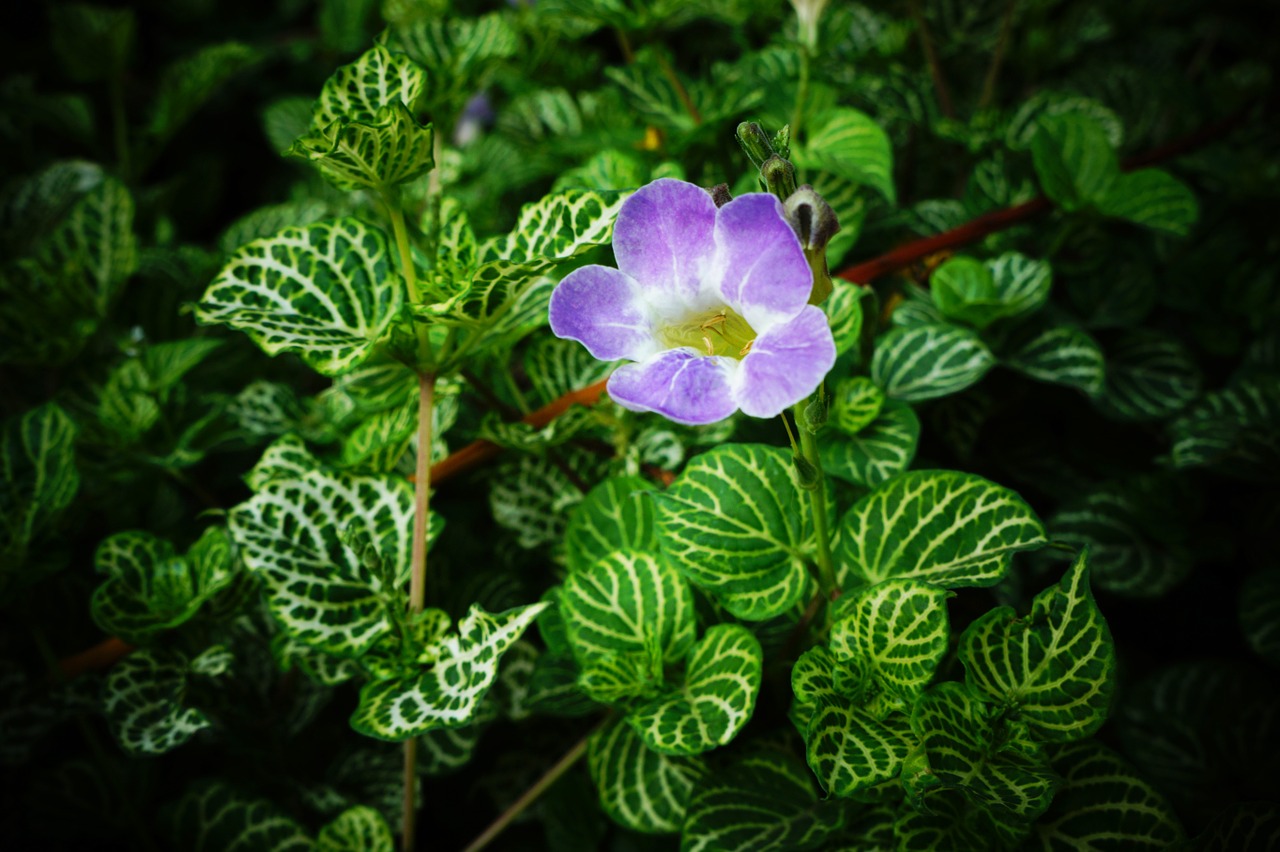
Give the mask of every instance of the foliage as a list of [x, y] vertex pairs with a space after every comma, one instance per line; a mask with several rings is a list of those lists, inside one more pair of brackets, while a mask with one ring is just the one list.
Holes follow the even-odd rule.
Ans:
[[[1280, 333], [1273, 208], [1280, 195], [1268, 45], [1278, 14], [1269, 5], [1065, 0], [873, 3], [641, 0], [273, 2], [249, 8], [184, 0], [175, 4], [54, 4], [0, 34], [12, 64], [0, 82], [0, 594], [0, 827], [18, 848], [390, 850], [407, 837], [459, 849], [519, 801], [505, 849], [860, 850], [1266, 849], [1280, 834], [1280, 680]], [[830, 324], [838, 360], [816, 392], [776, 420], [741, 414], [695, 427], [636, 412], [598, 391], [615, 368], [547, 328], [556, 285], [588, 264], [615, 272], [614, 225], [636, 190], [661, 178], [776, 198], [815, 278], [808, 314]], [[688, 332], [725, 336], [712, 306]]]

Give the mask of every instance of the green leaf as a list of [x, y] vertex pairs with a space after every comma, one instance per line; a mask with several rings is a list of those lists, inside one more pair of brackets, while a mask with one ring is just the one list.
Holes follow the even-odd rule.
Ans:
[[191, 619], [203, 604], [236, 580], [229, 540], [221, 528], [211, 526], [184, 556], [179, 556], [170, 543], [144, 532], [127, 532], [114, 535], [100, 543], [94, 558], [96, 570], [108, 578], [93, 594], [91, 611], [96, 624], [134, 644], [157, 632], [175, 627]]
[[273, 615], [294, 638], [333, 655], [358, 657], [392, 627], [386, 611], [388, 597], [399, 598], [398, 586], [386, 586], [383, 572], [372, 569], [363, 556], [346, 543], [353, 534], [370, 543], [382, 565], [390, 566], [398, 581], [409, 568], [414, 506], [412, 486], [403, 479], [345, 475], [311, 469], [298, 476], [266, 480], [251, 499], [229, 512], [229, 526], [247, 568], [264, 582]]
[[1280, 666], [1280, 570], [1274, 569], [1255, 573], [1245, 579], [1241, 586], [1238, 601], [1240, 627], [1250, 647], [1256, 654], [1274, 665]]
[[1107, 718], [1116, 681], [1116, 651], [1108, 626], [1095, 603], [1088, 584], [1087, 556], [1083, 552], [1059, 584], [1036, 595], [1029, 615], [1020, 618], [1012, 607], [997, 607], [974, 621], [961, 636], [958, 655], [966, 670], [966, 681], [1027, 725], [1036, 737], [1047, 742], [1074, 741], [1093, 734]]
[[972, 331], [954, 325], [938, 324], [893, 329], [878, 340], [870, 369], [871, 377], [891, 398], [909, 402], [925, 400], [956, 393], [979, 381], [995, 364], [995, 359], [981, 339]]
[[1101, 205], [1120, 176], [1118, 160], [1102, 124], [1091, 116], [1081, 113], [1066, 113], [1042, 117], [1031, 147], [1036, 173], [1047, 196], [1064, 210], [1074, 211]]
[[1059, 326], [1045, 329], [1020, 346], [1012, 355], [1002, 361], [1004, 365], [1035, 379], [1076, 388], [1091, 396], [1099, 394], [1103, 390], [1106, 374], [1105, 360], [1101, 349], [1095, 340], [1083, 330], [1070, 326]]
[[1191, 571], [1192, 561], [1185, 544], [1176, 533], [1190, 521], [1184, 506], [1178, 504], [1186, 495], [1160, 478], [1103, 486], [1066, 505], [1050, 518], [1048, 526], [1054, 540], [1089, 551], [1091, 580], [1098, 588], [1127, 597], [1159, 597], [1182, 582]]
[[1146, 329], [1129, 330], [1107, 353], [1106, 381], [1102, 395], [1095, 400], [1103, 413], [1121, 420], [1146, 421], [1162, 419], [1178, 412], [1199, 394], [1201, 383], [1200, 371], [1182, 344], [1172, 337]]
[[473, 720], [483, 699], [497, 677], [500, 658], [549, 603], [543, 602], [490, 614], [474, 603], [454, 634], [448, 635], [438, 643], [438, 655], [431, 669], [419, 674], [371, 682], [361, 689], [359, 704], [351, 718], [351, 726], [360, 733], [383, 740], [398, 741], [438, 728], [454, 728], [466, 725]]
[[372, 808], [365, 806], [355, 806], [346, 810], [335, 819], [321, 829], [314, 847], [314, 852], [394, 852], [395, 843], [391, 829], [382, 815]]
[[78, 3], [68, 3], [50, 7], [51, 39], [53, 49], [67, 75], [79, 82], [91, 82], [122, 73], [127, 62], [135, 32], [135, 12], [130, 8], [114, 9]]
[[613, 364], [597, 360], [581, 345], [573, 341], [546, 335], [535, 338], [525, 351], [524, 362], [525, 371], [538, 399], [548, 404], [569, 392], [578, 390], [606, 378], [613, 369]]
[[1099, 210], [1105, 215], [1127, 220], [1159, 232], [1186, 237], [1198, 218], [1198, 205], [1195, 195], [1187, 185], [1163, 170], [1155, 169], [1143, 169], [1138, 171], [1121, 175], [1098, 203]]
[[920, 430], [920, 423], [913, 409], [907, 404], [890, 399], [883, 406], [874, 420], [851, 438], [843, 438], [830, 433], [820, 433], [818, 440], [825, 470], [830, 474], [857, 485], [874, 488], [907, 469], [915, 456]]
[[952, 594], [939, 587], [910, 579], [894, 579], [838, 599], [839, 617], [830, 630], [830, 647], [836, 659], [859, 664], [874, 682], [874, 694], [865, 697], [876, 700], [878, 708], [908, 710], [929, 682], [948, 647], [949, 626], [945, 601]]
[[1168, 847], [1166, 852], [1270, 852], [1280, 840], [1280, 807], [1271, 802], [1257, 801], [1253, 802], [1234, 802], [1225, 810], [1215, 816], [1204, 831], [1194, 838]]
[[918, 702], [911, 716], [911, 729], [922, 743], [930, 772], [919, 780], [926, 784], [907, 791], [912, 796], [926, 795], [925, 803], [932, 802], [926, 785], [939, 785], [944, 789], [959, 789], [973, 802], [993, 812], [1023, 822], [1034, 820], [1049, 806], [1057, 781], [1039, 745], [1025, 738], [1016, 727], [1011, 730], [999, 719], [1000, 711], [982, 701], [965, 684], [945, 682], [932, 687]]
[[[860, 346], [864, 328], [868, 326], [867, 318], [876, 312], [876, 300], [874, 291], [869, 287], [852, 283], [840, 278], [832, 278], [833, 291], [820, 307], [826, 312], [836, 345], [837, 354], [842, 355]], [[834, 256], [829, 243], [828, 250], [829, 256]]]
[[804, 593], [808, 579], [806, 564], [811, 535], [810, 514], [796, 482], [789, 454], [779, 448], [754, 444], [736, 444], [717, 447], [695, 458], [667, 491], [655, 495], [658, 512], [658, 532], [663, 552], [690, 582], [714, 594], [733, 615], [757, 622], [777, 616], [792, 608]]
[[620, 551], [608, 553], [585, 568], [573, 569], [564, 581], [561, 603], [569, 644], [580, 661], [592, 656], [658, 651], [655, 666], [681, 659], [693, 645], [695, 625], [692, 594], [682, 577], [664, 561], [646, 553]]
[[249, 383], [228, 403], [226, 411], [242, 432], [251, 438], [274, 438], [292, 430], [304, 416], [304, 410], [290, 386], [282, 383], [259, 380]]
[[847, 811], [839, 802], [819, 799], [807, 767], [784, 749], [769, 749], [741, 760], [728, 769], [707, 778], [698, 786], [689, 802], [681, 837], [681, 852], [789, 852], [806, 849], [827, 848], [844, 824]]
[[828, 111], [816, 118], [803, 151], [797, 151], [799, 164], [806, 168], [820, 168], [837, 176], [870, 186], [877, 191], [891, 204], [896, 204], [896, 195], [892, 179], [893, 155], [889, 139], [882, 128], [866, 114], [854, 109], [843, 107]]
[[722, 623], [710, 628], [689, 653], [683, 685], [679, 692], [660, 697], [628, 712], [626, 720], [639, 734], [649, 748], [664, 754], [683, 755], [699, 754], [732, 741], [751, 717], [760, 687], [762, 671], [762, 653], [759, 641], [744, 626]]
[[1050, 807], [1034, 826], [1032, 839], [1025, 848], [1045, 852], [1068, 852], [1093, 849], [1164, 850], [1184, 836], [1172, 807], [1162, 794], [1141, 778], [1127, 762], [1101, 744], [1089, 740], [1057, 749], [1052, 760], [1053, 769], [1065, 779]]
[[224, 672], [229, 662], [229, 654], [223, 646], [214, 646], [192, 661], [180, 652], [154, 649], [141, 649], [129, 655], [113, 667], [106, 680], [104, 709], [113, 734], [123, 748], [133, 754], [160, 754], [182, 745], [196, 733], [210, 726], [211, 722], [201, 710], [187, 704], [187, 695], [192, 675], [216, 675]]
[[887, 836], [898, 845], [891, 844], [885, 848], [918, 849], [933, 852], [972, 852], [976, 850], [1013, 850], [1019, 848], [1029, 830], [1025, 821], [1016, 819], [1004, 812], [975, 803], [960, 790], [942, 787], [929, 797], [926, 812], [909, 806], [901, 808]]
[[840, 378], [836, 383], [831, 395], [830, 424], [846, 434], [852, 436], [856, 435], [876, 419], [885, 402], [884, 394], [876, 384], [866, 377]]
[[427, 73], [405, 55], [393, 53], [379, 43], [355, 61], [338, 69], [325, 83], [313, 114], [309, 133], [295, 141], [286, 154], [311, 160], [328, 180], [340, 189], [370, 188], [384, 192], [391, 187], [424, 174], [434, 166], [431, 128], [419, 126], [412, 112], [427, 88]]
[[238, 42], [228, 42], [204, 47], [194, 54], [171, 65], [161, 72], [159, 85], [146, 131], [163, 142], [171, 138], [229, 79], [255, 65], [262, 57], [254, 47]]
[[1280, 377], [1254, 376], [1238, 379], [1226, 388], [1209, 394], [1191, 406], [1169, 428], [1171, 441], [1170, 460], [1174, 468], [1205, 467], [1222, 475], [1254, 481], [1273, 481], [1280, 477]]
[[223, 323], [246, 332], [266, 353], [297, 352], [316, 370], [329, 375], [339, 374], [367, 357], [394, 319], [404, 298], [404, 283], [390, 260], [385, 235], [352, 217], [285, 230], [275, 236], [250, 243], [236, 252], [206, 291], [195, 315], [204, 324]]
[[[517, 460], [501, 463], [490, 486], [489, 502], [494, 521], [516, 533], [517, 545], [529, 549], [560, 541], [565, 535], [567, 513], [583, 499], [573, 478], [549, 459], [536, 456], [522, 456]], [[563, 453], [564, 462], [575, 477], [581, 477], [588, 463], [579, 452]]]
[[1016, 493], [975, 475], [948, 471], [912, 471], [893, 478], [857, 502], [841, 519], [835, 557], [847, 578], [845, 587], [877, 584], [889, 578], [912, 578], [949, 588], [992, 585], [1005, 576], [1013, 553], [1045, 545], [1045, 528], [1034, 512]]
[[491, 71], [501, 60], [515, 55], [519, 45], [517, 34], [503, 14], [494, 13], [475, 17], [449, 15], [433, 19], [424, 19], [393, 28], [394, 40], [408, 55], [425, 68], [431, 80], [431, 85], [426, 94], [432, 114], [453, 114], [460, 110], [466, 98], [483, 88]]
[[831, 795], [845, 797], [898, 776], [913, 745], [910, 728], [905, 717], [895, 714], [881, 720], [863, 710], [844, 703], [832, 703], [819, 708], [809, 720], [805, 734], [807, 761], [822, 787]]
[[701, 758], [663, 755], [648, 748], [632, 727], [616, 719], [591, 735], [588, 745], [588, 766], [605, 812], [618, 824], [635, 831], [651, 834], [674, 833], [680, 831], [694, 786], [708, 774], [707, 766]]
[[69, 506], [79, 489], [80, 479], [75, 456], [76, 424], [57, 404], [47, 403], [5, 423], [0, 443], [0, 566], [0, 594], [6, 591], [11, 583], [23, 580], [17, 572], [24, 563], [32, 545], [51, 533], [63, 511]]
[[248, 846], [258, 852], [312, 852], [313, 842], [300, 825], [269, 800], [251, 797], [220, 781], [208, 780], [196, 783], [182, 798], [169, 816], [176, 847], [194, 852], [236, 852]]
[[953, 257], [934, 270], [930, 278], [931, 293], [939, 310], [946, 318], [968, 324], [980, 330], [998, 320], [1021, 317], [1039, 310], [1047, 301], [1052, 283], [1052, 270], [1047, 262], [1032, 259], [1015, 252], [1008, 252], [983, 264], [967, 257]]
[[614, 476], [596, 485], [570, 514], [565, 536], [569, 572], [585, 570], [601, 559], [617, 551], [643, 553], [656, 551], [657, 545], [653, 502], [648, 493], [654, 489], [650, 482], [638, 476]]
[[56, 227], [49, 231], [38, 249], [38, 260], [50, 275], [66, 279], [98, 317], [106, 315], [108, 308], [137, 267], [137, 240], [133, 233], [134, 204], [132, 196], [124, 184], [114, 179], [106, 179], [96, 185], [74, 203]]

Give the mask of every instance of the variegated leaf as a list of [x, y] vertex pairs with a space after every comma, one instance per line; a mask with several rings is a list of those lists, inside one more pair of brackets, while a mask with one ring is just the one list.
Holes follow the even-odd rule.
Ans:
[[220, 781], [203, 781], [195, 784], [181, 799], [167, 818], [173, 828], [171, 832], [177, 847], [194, 852], [233, 852], [250, 848], [258, 852], [312, 852], [313, 843], [302, 827], [271, 801], [252, 797]]
[[690, 652], [683, 685], [678, 693], [661, 697], [629, 711], [625, 719], [640, 735], [648, 747], [663, 754], [684, 755], [700, 754], [732, 741], [751, 717], [761, 683], [762, 655], [759, 641], [741, 625], [721, 624], [709, 629]]
[[361, 361], [389, 328], [404, 298], [404, 283], [391, 262], [384, 233], [352, 217], [284, 230], [275, 236], [250, 243], [235, 253], [206, 291], [196, 313], [200, 323], [222, 323], [244, 331], [267, 353], [296, 352], [318, 371], [330, 375], [341, 373]]
[[570, 572], [583, 570], [617, 550], [641, 553], [656, 551], [654, 508], [648, 492], [654, 489], [649, 481], [637, 476], [618, 476], [607, 479], [595, 486], [570, 514], [565, 536], [566, 550]]
[[830, 647], [837, 660], [857, 663], [874, 683], [874, 701], [878, 710], [890, 708], [907, 711], [932, 678], [938, 665], [948, 648], [949, 626], [945, 601], [952, 594], [939, 587], [911, 579], [892, 579], [838, 599], [838, 619], [830, 630]]
[[1047, 301], [1052, 283], [1052, 270], [1047, 262], [1030, 258], [1015, 252], [1008, 252], [984, 263], [964, 256], [950, 259], [934, 270], [930, 278], [931, 291], [936, 305], [943, 316], [981, 330], [995, 322], [1024, 316], [1039, 310]]
[[898, 776], [913, 745], [910, 728], [905, 717], [895, 713], [882, 720], [859, 708], [840, 702], [820, 706], [809, 720], [805, 734], [808, 763], [822, 786], [830, 795], [845, 797]]
[[714, 594], [729, 611], [741, 618], [758, 621], [778, 616], [791, 608], [802, 597], [808, 577], [805, 566], [811, 540], [811, 518], [796, 482], [790, 458], [781, 448], [752, 444], [734, 444], [718, 447], [695, 458], [666, 492], [655, 495], [658, 512], [658, 533], [663, 552], [692, 583]]
[[985, 703], [965, 685], [957, 682], [946, 682], [932, 687], [915, 706], [911, 719], [911, 730], [922, 744], [929, 771], [913, 781], [914, 787], [907, 792], [917, 799], [924, 797], [926, 811], [933, 797], [928, 793], [936, 784], [944, 789], [959, 789], [974, 803], [993, 812], [1026, 823], [1036, 819], [1049, 805], [1058, 781], [1040, 747], [1016, 728], [1007, 730], [997, 707]]
[[668, 834], [678, 832], [683, 824], [692, 790], [709, 772], [702, 758], [663, 755], [646, 747], [642, 739], [629, 725], [617, 719], [592, 735], [588, 745], [588, 766], [600, 797], [601, 806], [614, 821], [631, 830], [649, 834]]
[[393, 852], [395, 844], [391, 828], [379, 812], [367, 806], [355, 806], [346, 810], [335, 819], [321, 829], [315, 843], [314, 852]]
[[1046, 329], [1025, 342], [1010, 356], [1002, 361], [1005, 365], [1035, 379], [1076, 388], [1091, 396], [1102, 392], [1106, 376], [1105, 358], [1097, 342], [1085, 331], [1069, 326], [1058, 326]]
[[1148, 329], [1132, 329], [1106, 353], [1106, 377], [1103, 393], [1095, 399], [1100, 409], [1108, 415], [1122, 420], [1149, 421], [1162, 419], [1180, 411], [1199, 394], [1201, 382], [1200, 371], [1182, 344], [1174, 338]]
[[214, 646], [193, 661], [180, 652], [144, 649], [131, 654], [112, 668], [105, 686], [105, 712], [114, 736], [125, 750], [134, 754], [160, 754], [182, 745], [196, 733], [210, 726], [209, 718], [200, 710], [186, 702], [190, 678], [196, 675], [215, 676], [225, 671], [230, 662], [229, 653], [221, 646]]
[[909, 402], [925, 400], [956, 393], [979, 381], [995, 364], [995, 358], [975, 332], [957, 326], [936, 324], [893, 329], [878, 340], [871, 366], [871, 377], [890, 397]]
[[690, 800], [681, 836], [681, 852], [787, 852], [828, 847], [834, 843], [849, 811], [841, 802], [818, 798], [809, 769], [784, 749], [769, 749], [747, 757], [699, 784]]
[[908, 404], [889, 399], [883, 406], [875, 419], [856, 434], [848, 438], [824, 432], [818, 438], [825, 471], [856, 485], [872, 488], [877, 487], [908, 468], [915, 456], [920, 430], [919, 418]]
[[0, 596], [10, 585], [24, 579], [18, 574], [33, 542], [50, 532], [57, 520], [72, 501], [80, 485], [80, 476], [76, 466], [75, 447], [77, 428], [73, 420], [56, 403], [46, 403], [5, 424], [0, 440]]
[[1183, 832], [1173, 808], [1161, 793], [1138, 775], [1135, 769], [1118, 755], [1099, 742], [1085, 741], [1059, 748], [1052, 756], [1052, 768], [1065, 779], [1050, 807], [1036, 823], [1026, 850], [1042, 852], [1075, 852], [1079, 850], [1121, 849], [1156, 852], [1169, 849], [1171, 844], [1183, 839]]
[[616, 551], [599, 559], [587, 567], [572, 571], [565, 580], [560, 600], [570, 645], [580, 662], [592, 656], [658, 651], [655, 661], [660, 679], [662, 663], [681, 660], [693, 645], [695, 624], [692, 595], [683, 578], [663, 560], [654, 555], [629, 551]]
[[[313, 468], [297, 476], [268, 479], [251, 499], [229, 513], [229, 526], [247, 568], [265, 582], [272, 613], [295, 639], [337, 656], [358, 657], [392, 627], [386, 611], [388, 596], [395, 596], [399, 589], [387, 586], [384, 576], [402, 580], [408, 573], [414, 505], [412, 487], [406, 480], [336, 474]], [[385, 571], [373, 569], [365, 557], [346, 543], [354, 536], [363, 539]]]
[[500, 659], [548, 604], [543, 602], [493, 614], [488, 613], [474, 603], [455, 634], [448, 635], [438, 643], [438, 657], [429, 669], [420, 674], [371, 682], [361, 689], [359, 704], [351, 718], [353, 728], [366, 735], [386, 740], [402, 740], [438, 728], [455, 728], [469, 724], [474, 718], [481, 702], [497, 677]]
[[842, 107], [831, 110], [816, 117], [806, 145], [796, 152], [798, 160], [803, 166], [820, 168], [835, 175], [867, 185], [878, 191], [892, 205], [896, 198], [893, 182], [893, 154], [889, 139], [882, 128], [869, 116], [855, 109]]
[[850, 436], [856, 435], [876, 419], [885, 402], [884, 394], [876, 384], [865, 376], [837, 380], [831, 395], [830, 424], [840, 431]]
[[1072, 741], [1091, 735], [1106, 720], [1116, 680], [1115, 647], [1107, 625], [1090, 592], [1086, 556], [1083, 552], [1058, 585], [1037, 594], [1028, 617], [1019, 617], [1011, 607], [997, 607], [973, 622], [961, 636], [958, 655], [966, 670], [966, 681], [1027, 725], [1035, 736], [1045, 741]]
[[1041, 547], [1047, 542], [1042, 523], [1031, 508], [1014, 492], [975, 475], [948, 471], [912, 471], [890, 480], [856, 503], [842, 518], [835, 555], [848, 587], [878, 583], [890, 578], [913, 578], [949, 588], [992, 585], [1004, 576], [1014, 552]]

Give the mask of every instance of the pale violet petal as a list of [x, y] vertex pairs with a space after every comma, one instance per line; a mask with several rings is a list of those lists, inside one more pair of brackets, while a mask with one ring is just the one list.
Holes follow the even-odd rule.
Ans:
[[739, 196], [718, 210], [715, 226], [716, 255], [714, 263], [719, 291], [725, 302], [744, 317], [758, 334], [793, 317], [807, 304], [812, 286], [812, 274], [798, 238], [787, 223], [781, 203], [773, 196], [762, 192]]
[[623, 359], [642, 360], [660, 348], [654, 339], [653, 324], [647, 302], [642, 296], [640, 285], [629, 276], [611, 267], [588, 265], [573, 271], [557, 285], [550, 299], [549, 318], [552, 331], [556, 336], [581, 342], [595, 358], [606, 361]]
[[613, 249], [619, 268], [641, 284], [647, 298], [662, 312], [678, 311], [696, 301], [716, 251], [714, 235], [717, 210], [709, 193], [694, 184], [674, 179], [665, 178], [654, 181], [638, 190], [623, 203], [614, 228]]
[[743, 359], [735, 379], [734, 394], [735, 403], [746, 414], [762, 418], [773, 417], [812, 394], [835, 363], [836, 351], [833, 336], [826, 316], [820, 308], [805, 305], [793, 319], [772, 327], [755, 340], [751, 349]]
[[687, 347], [663, 351], [640, 363], [623, 365], [613, 372], [608, 381], [608, 392], [615, 402], [630, 410], [654, 412], [678, 423], [696, 425], [716, 422], [730, 416], [736, 408], [731, 389], [740, 363], [731, 358], [702, 356]]

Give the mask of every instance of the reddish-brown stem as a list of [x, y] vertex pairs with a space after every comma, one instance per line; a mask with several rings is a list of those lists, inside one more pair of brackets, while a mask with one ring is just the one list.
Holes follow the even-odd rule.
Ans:
[[60, 660], [58, 666], [64, 677], [71, 679], [86, 672], [108, 668], [134, 650], [134, 646], [116, 637], [109, 637], [91, 648]]

